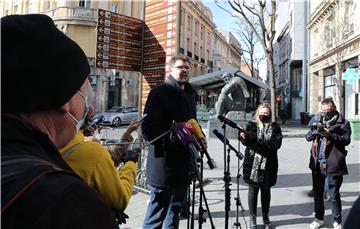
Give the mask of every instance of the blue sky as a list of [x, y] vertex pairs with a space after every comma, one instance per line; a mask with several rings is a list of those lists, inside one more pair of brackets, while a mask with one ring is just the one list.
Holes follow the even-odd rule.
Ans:
[[[237, 26], [235, 22], [240, 19], [236, 17], [233, 17], [227, 12], [220, 8], [215, 4], [215, 0], [201, 0], [205, 6], [209, 7], [211, 9], [213, 16], [213, 20], [217, 27], [218, 28], [232, 32], [235, 37], [237, 37], [236, 31], [235, 33], [234, 30]], [[263, 62], [260, 66], [259, 72], [261, 77], [262, 76], [264, 80], [265, 79], [266, 71], [266, 63], [264, 60]], [[261, 52], [262, 52], [262, 48], [259, 46], [257, 49]], [[220, 1], [223, 5], [225, 1], [221, 0]], [[228, 8], [230, 6], [228, 6], [224, 8]]]

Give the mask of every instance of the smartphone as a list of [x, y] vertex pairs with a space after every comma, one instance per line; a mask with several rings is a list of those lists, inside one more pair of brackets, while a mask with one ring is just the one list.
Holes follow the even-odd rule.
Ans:
[[140, 124], [147, 116], [147, 114], [146, 114], [142, 115], [142, 116], [138, 121]]

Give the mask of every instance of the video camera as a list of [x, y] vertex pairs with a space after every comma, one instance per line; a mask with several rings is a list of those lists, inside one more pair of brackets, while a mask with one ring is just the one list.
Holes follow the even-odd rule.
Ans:
[[315, 122], [311, 124], [311, 126], [310, 127], [313, 134], [318, 134], [326, 129], [328, 129], [330, 127], [326, 121], [325, 123], [325, 117], [326, 113], [322, 112], [318, 112], [315, 116]]

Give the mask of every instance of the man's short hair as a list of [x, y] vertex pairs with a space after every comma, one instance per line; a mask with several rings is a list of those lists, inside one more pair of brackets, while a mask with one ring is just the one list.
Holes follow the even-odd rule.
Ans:
[[186, 62], [190, 64], [190, 63], [189, 59], [185, 56], [181, 55], [177, 55], [172, 57], [171, 58], [168, 62], [167, 64], [171, 66], [173, 66], [174, 65], [176, 61], [180, 60], [184, 62]]
[[86, 55], [81, 48], [77, 44], [58, 29], [51, 18], [45, 15], [39, 14], [30, 14], [28, 15], [11, 15], [1, 18], [1, 58], [2, 76], [1, 93], [2, 113], [9, 113], [32, 112], [59, 108], [68, 101], [78, 91], [89, 75], [90, 69]]

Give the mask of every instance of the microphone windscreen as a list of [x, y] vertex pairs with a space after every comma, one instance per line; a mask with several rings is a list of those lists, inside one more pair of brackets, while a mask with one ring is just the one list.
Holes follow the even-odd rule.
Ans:
[[192, 135], [189, 130], [189, 125], [191, 129], [191, 125], [190, 125], [185, 122], [180, 122], [182, 123], [177, 123], [174, 128], [175, 130], [176, 135], [184, 147], [188, 148], [189, 143], [193, 143], [194, 141]]
[[194, 130], [194, 134], [197, 139], [202, 139], [206, 137], [204, 136], [200, 126], [196, 120], [195, 119], [191, 119], [186, 122], [191, 125]]

